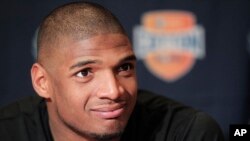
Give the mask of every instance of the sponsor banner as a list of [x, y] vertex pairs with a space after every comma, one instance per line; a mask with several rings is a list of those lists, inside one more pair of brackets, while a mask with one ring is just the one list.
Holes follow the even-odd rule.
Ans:
[[173, 81], [177, 80], [189, 72], [195, 63], [196, 59], [201, 59], [205, 57], [205, 37], [204, 28], [201, 26], [196, 24], [196, 19], [194, 15], [190, 12], [184, 11], [174, 11], [162, 10], [160, 11], [153, 11], [145, 13], [142, 17], [142, 25], [135, 26], [133, 30], [133, 44], [135, 52], [137, 57], [145, 62], [145, 64], [152, 73], [161, 79], [168, 81]]

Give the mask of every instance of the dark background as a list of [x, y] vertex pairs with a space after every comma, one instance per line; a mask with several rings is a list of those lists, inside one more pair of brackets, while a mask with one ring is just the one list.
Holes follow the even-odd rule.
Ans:
[[[117, 16], [125, 27], [132, 40], [132, 29], [135, 25], [139, 25], [141, 17], [144, 12], [162, 9], [166, 10], [168, 9], [185, 10], [193, 12], [197, 19], [197, 23], [201, 25], [205, 28], [206, 54], [205, 59], [197, 60], [191, 71], [180, 79], [174, 82], [167, 82], [160, 80], [152, 75], [145, 67], [143, 62], [139, 60], [138, 65], [138, 76], [140, 88], [147, 89], [177, 100], [201, 110], [205, 111], [218, 121], [228, 138], [229, 124], [237, 124], [248, 123], [249, 115], [249, 58], [250, 26], [250, 0], [150, 0], [91, 0], [99, 3], [108, 8]], [[0, 105], [2, 106], [28, 95], [34, 94], [30, 79], [30, 69], [33, 62], [32, 49], [32, 42], [35, 32], [41, 21], [51, 10], [59, 5], [69, 2], [71, 0], [44, 0], [40, 1], [34, 0], [1, 0], [0, 5], [0, 76]]]

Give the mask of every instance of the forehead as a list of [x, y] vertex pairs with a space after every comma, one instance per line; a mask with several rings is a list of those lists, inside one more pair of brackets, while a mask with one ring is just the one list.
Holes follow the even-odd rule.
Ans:
[[74, 44], [77, 46], [82, 46], [82, 49], [87, 50], [104, 50], [119, 47], [126, 46], [130, 46], [130, 42], [126, 35], [120, 34], [115, 34], [109, 33], [111, 34], [104, 34], [96, 35], [86, 39], [74, 42], [71, 43]]
[[63, 57], [63, 61], [68, 61], [72, 60], [73, 62], [87, 58], [98, 58], [102, 60], [107, 60], [116, 59], [113, 57], [121, 58], [133, 54], [132, 48], [129, 40], [126, 35], [120, 34], [100, 34], [102, 35], [97, 35], [87, 39], [76, 41], [65, 39], [60, 43], [62, 47], [60, 48], [62, 48], [60, 56]]

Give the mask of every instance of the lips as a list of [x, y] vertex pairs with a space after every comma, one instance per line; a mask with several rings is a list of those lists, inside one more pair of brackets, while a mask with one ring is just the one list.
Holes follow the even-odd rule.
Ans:
[[91, 109], [91, 113], [100, 118], [105, 119], [113, 119], [118, 118], [124, 113], [125, 109], [125, 103], [120, 103], [120, 104], [104, 105], [97, 106]]

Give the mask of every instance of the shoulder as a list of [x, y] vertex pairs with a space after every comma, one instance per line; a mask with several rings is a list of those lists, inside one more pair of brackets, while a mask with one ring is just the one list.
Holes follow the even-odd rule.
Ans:
[[139, 107], [149, 112], [145, 113], [148, 114], [152, 113], [152, 112], [156, 114], [159, 113], [163, 116], [170, 116], [170, 114], [172, 118], [176, 117], [180, 117], [182, 119], [186, 119], [189, 117], [193, 116], [197, 113], [199, 112], [199, 111], [191, 107], [185, 105], [172, 99], [168, 98], [164, 96], [158, 95], [148, 91], [143, 90], [139, 90], [138, 94], [137, 103], [137, 107]]
[[38, 120], [40, 119], [39, 110], [39, 104], [42, 100], [42, 99], [36, 96], [31, 96], [1, 108], [0, 111], [0, 138], [6, 141], [10, 141], [16, 140], [23, 141], [27, 141], [30, 139], [30, 135], [36, 135], [36, 132], [40, 130], [40, 128], [36, 130], [36, 126], [40, 124]]
[[145, 121], [148, 125], [143, 129], [154, 130], [154, 132], [150, 131], [147, 133], [153, 133], [154, 138], [160, 141], [166, 138], [170, 140], [179, 140], [192, 141], [196, 141], [208, 138], [204, 140], [218, 141], [211, 138], [219, 139], [217, 140], [219, 141], [223, 140], [223, 136], [219, 127], [215, 120], [205, 113], [183, 104], [174, 100], [167, 98], [163, 96], [157, 95], [151, 92], [139, 90], [138, 94], [137, 107], [137, 112], [141, 118], [140, 122]]
[[43, 99], [37, 96], [30, 96], [25, 98], [10, 104], [6, 106], [0, 108], [0, 121], [2, 120], [11, 119], [15, 117], [17, 117], [21, 115], [27, 115], [32, 114], [42, 100]]
[[212, 117], [207, 114], [203, 112], [197, 112], [191, 119], [188, 123], [185, 129], [178, 130], [181, 132], [185, 131], [188, 134], [184, 134], [183, 139], [187, 140], [188, 141], [201, 141], [199, 140], [208, 141], [224, 141], [224, 137], [222, 132], [218, 124]]

